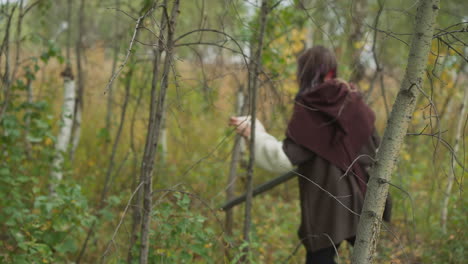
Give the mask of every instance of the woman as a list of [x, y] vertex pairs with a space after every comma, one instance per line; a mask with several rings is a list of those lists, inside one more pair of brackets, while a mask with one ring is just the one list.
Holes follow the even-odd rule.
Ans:
[[[278, 141], [272, 136], [268, 134], [258, 120], [256, 133], [255, 156], [258, 165], [270, 171], [280, 173], [288, 171], [297, 166], [299, 182], [301, 213], [301, 223], [298, 234], [307, 251], [307, 263], [329, 264], [334, 262], [337, 247], [345, 240], [354, 245], [359, 216], [363, 203], [369, 169], [379, 143], [374, 128], [375, 115], [371, 109], [364, 103], [360, 94], [354, 85], [337, 79], [337, 63], [335, 57], [331, 51], [321, 46], [317, 46], [305, 51], [298, 59], [297, 78], [299, 90], [295, 99], [294, 110], [286, 131], [286, 139], [282, 142]], [[249, 117], [232, 117], [229, 124], [237, 127], [236, 131], [247, 138], [251, 135]], [[388, 205], [383, 219], [389, 220], [390, 207]]]

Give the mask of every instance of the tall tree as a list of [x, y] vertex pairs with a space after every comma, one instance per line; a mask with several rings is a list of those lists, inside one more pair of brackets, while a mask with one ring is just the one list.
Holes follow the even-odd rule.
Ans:
[[[248, 82], [248, 87], [250, 103], [251, 123], [251, 127], [250, 144], [249, 148], [250, 154], [247, 171], [246, 184], [246, 198], [245, 213], [243, 234], [245, 242], [250, 242], [251, 222], [252, 203], [253, 195], [253, 169], [255, 161], [255, 140], [256, 118], [257, 95], [258, 83], [258, 79], [261, 69], [261, 64], [262, 52], [267, 21], [267, 17], [272, 7], [270, 0], [262, 0], [259, 18], [258, 26], [256, 29], [252, 42], [255, 46], [255, 53], [251, 58], [249, 63]], [[244, 251], [245, 255], [243, 260], [248, 260], [247, 256], [249, 252], [249, 245], [247, 245]], [[253, 50], [252, 44], [250, 49]]]
[[[164, 108], [168, 86], [169, 74], [173, 65], [174, 40], [174, 36], [177, 19], [179, 12], [179, 0], [174, 0], [173, 2], [171, 14], [167, 22], [167, 35], [165, 45], [158, 45], [159, 48], [154, 57], [153, 78], [151, 88], [150, 114], [145, 147], [141, 169], [141, 182], [143, 182], [143, 207], [141, 237], [140, 264], [147, 264], [148, 262], [150, 225], [151, 221], [152, 207], [152, 178], [156, 152], [160, 138], [160, 134], [165, 113]], [[156, 93], [159, 77], [159, 66], [161, 54], [164, 49], [165, 55], [159, 92], [156, 97]], [[167, 1], [163, 1], [166, 2], [162, 5], [163, 11], [162, 15], [164, 18], [168, 8]], [[159, 39], [163, 38], [164, 34], [159, 34]], [[161, 24], [161, 33], [164, 28]]]
[[[64, 81], [64, 93], [62, 111], [60, 121], [60, 128], [55, 147], [56, 152], [52, 163], [53, 167], [51, 174], [54, 180], [62, 181], [63, 175], [63, 169], [64, 155], [66, 152], [70, 143], [73, 121], [74, 117], [75, 99], [75, 86], [74, 77], [72, 73], [71, 67], [68, 65], [65, 70], [62, 74]], [[54, 187], [55, 186], [51, 185], [51, 193], [54, 193]]]
[[[140, 107], [143, 94], [144, 87], [149, 81], [150, 73], [145, 71], [145, 74], [143, 86], [139, 89], [134, 110], [133, 111], [130, 123], [130, 149], [133, 154], [132, 171], [130, 175], [132, 175], [132, 183], [131, 190], [141, 187], [141, 182], [139, 185], [138, 168], [138, 159], [139, 155], [137, 151], [135, 139], [135, 126], [139, 105]], [[139, 229], [138, 229], [141, 225], [141, 195], [137, 195], [137, 198], [135, 202], [133, 202], [132, 219], [132, 225], [131, 223], [129, 242], [127, 257], [127, 263], [133, 263], [134, 256], [133, 253], [133, 248], [135, 243], [138, 239]], [[138, 188], [138, 194], [141, 192]]]
[[349, 55], [351, 71], [350, 81], [357, 83], [363, 79], [364, 75], [365, 68], [361, 59], [361, 55], [365, 40], [364, 37], [365, 33], [363, 24], [366, 14], [367, 0], [356, 0], [351, 2], [351, 19], [352, 17], [351, 29], [346, 46], [348, 50], [347, 55], [348, 57]]
[[[106, 124], [105, 126], [107, 133], [111, 134], [110, 133], [112, 121], [113, 96], [113, 92], [112, 85], [113, 87], [112, 83], [109, 88], [109, 90], [107, 94], [107, 103]], [[115, 74], [117, 67], [119, 51], [120, 50], [120, 46], [119, 42], [114, 40], [113, 43], [113, 58], [111, 72], [111, 77]], [[120, 38], [119, 34], [120, 28], [120, 24], [119, 22], [121, 18], [120, 19], [119, 13], [117, 10], [115, 13], [114, 30], [115, 38], [118, 39]], [[119, 10], [120, 8], [120, 0], [115, 0], [116, 9]]]
[[[76, 89], [75, 80], [71, 65], [71, 25], [71, 16], [72, 2], [71, 0], [67, 2], [68, 19], [67, 24], [67, 29], [66, 56], [67, 62], [65, 70], [61, 73], [64, 80], [64, 95], [61, 118], [61, 124], [55, 147], [56, 151], [53, 161], [53, 169], [51, 175], [56, 180], [61, 180], [63, 176], [63, 168], [64, 156], [68, 149], [71, 139], [72, 141], [73, 126], [75, 114], [76, 100]], [[51, 185], [51, 192], [54, 193], [54, 185]]]
[[11, 81], [10, 58], [10, 36], [12, 19], [16, 11], [17, 5], [13, 5], [8, 14], [8, 9], [10, 6], [8, 1], [2, 8], [2, 12], [7, 14], [8, 16], [6, 23], [4, 36], [0, 48], [0, 64], [4, 54], [5, 56], [5, 61], [4, 70], [1, 83], [2, 85], [1, 89], [3, 90], [3, 101], [0, 107], [0, 122], [5, 114], [6, 113], [10, 98], [12, 79]]
[[370, 178], [357, 232], [356, 242], [352, 259], [353, 264], [373, 263], [378, 237], [380, 230], [382, 216], [385, 203], [388, 193], [389, 184], [391, 180], [391, 176], [416, 105], [417, 99], [423, 84], [424, 73], [428, 59], [428, 55], [430, 50], [433, 30], [439, 8], [439, 0], [419, 1], [415, 22], [415, 26], [411, 44], [408, 62], [403, 80], [386, 127], [381, 145], [377, 154], [376, 161], [370, 173]]
[[85, 0], [81, 0], [80, 3], [78, 19], [78, 35], [76, 44], [75, 49], [76, 54], [77, 86], [77, 91], [75, 107], [74, 112], [75, 116], [73, 124], [73, 129], [71, 153], [71, 160], [75, 159], [74, 158], [74, 154], [78, 146], [80, 140], [81, 132], [82, 113], [84, 104], [84, 75], [82, 67], [83, 44], [84, 24], [84, 16]]

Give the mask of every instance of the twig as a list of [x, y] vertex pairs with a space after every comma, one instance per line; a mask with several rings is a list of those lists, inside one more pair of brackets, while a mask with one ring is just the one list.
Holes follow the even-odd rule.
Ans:
[[104, 94], [106, 94], [110, 88], [110, 87], [114, 81], [121, 72], [125, 66], [126, 65], [131, 53], [132, 53], [132, 49], [139, 29], [146, 16], [155, 8], [153, 7], [152, 7], [144, 14], [137, 19], [133, 34], [127, 51], [126, 56], [123, 62], [119, 67], [117, 70], [111, 77], [105, 88]]
[[113, 234], [111, 239], [108, 243], [106, 247], [105, 251], [101, 257], [102, 260], [107, 254], [107, 253], [109, 250], [111, 242], [114, 242], [116, 236], [119, 229], [123, 222], [125, 216], [127, 212], [133, 198], [139, 190], [143, 184], [143, 182], [141, 182], [134, 191], [131, 196], [126, 206], [118, 224]]

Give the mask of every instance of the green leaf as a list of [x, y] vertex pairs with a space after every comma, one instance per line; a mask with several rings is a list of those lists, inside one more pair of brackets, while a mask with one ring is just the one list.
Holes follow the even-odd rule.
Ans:
[[62, 243], [55, 247], [56, 250], [62, 254], [75, 252], [77, 249], [77, 247], [75, 243], [72, 238], [66, 238], [63, 243]]
[[5, 168], [0, 168], [0, 176], [6, 176], [11, 174], [9, 173], [11, 173], [9, 168], [3, 167]]
[[36, 137], [32, 135], [27, 135], [26, 137], [29, 142], [34, 143], [38, 143], [42, 141], [43, 139], [40, 137]]

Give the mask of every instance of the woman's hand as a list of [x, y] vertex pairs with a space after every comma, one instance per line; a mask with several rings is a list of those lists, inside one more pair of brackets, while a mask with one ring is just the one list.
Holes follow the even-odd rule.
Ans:
[[236, 128], [236, 132], [242, 136], [246, 138], [249, 138], [251, 133], [251, 127], [250, 116], [240, 116], [236, 117], [232, 116], [234, 117], [230, 117], [229, 124], [231, 126], [235, 126]]

